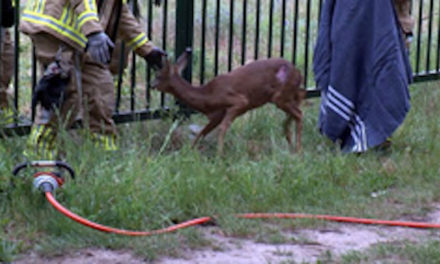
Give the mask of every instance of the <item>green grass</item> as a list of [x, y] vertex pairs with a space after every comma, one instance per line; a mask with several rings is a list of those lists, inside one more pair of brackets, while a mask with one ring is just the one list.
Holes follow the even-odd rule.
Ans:
[[365, 252], [359, 252], [355, 251], [343, 256], [341, 263], [351, 264], [356, 263], [395, 263], [404, 264], [415, 263], [434, 264], [440, 262], [440, 252], [437, 250], [440, 245], [440, 241], [431, 240], [426, 243], [417, 245], [407, 241], [404, 241], [392, 243], [384, 243], [376, 245]]
[[[56, 199], [76, 213], [103, 224], [127, 229], [148, 230], [164, 227], [173, 223], [201, 216], [216, 216], [218, 225], [230, 236], [252, 236], [258, 241], [281, 243], [283, 239], [276, 230], [263, 228], [260, 221], [235, 220], [230, 214], [241, 212], [302, 212], [393, 219], [410, 214], [424, 215], [428, 212], [432, 203], [439, 200], [438, 185], [440, 145], [439, 141], [440, 107], [436, 102], [440, 99], [439, 82], [416, 84], [411, 88], [413, 99], [411, 112], [403, 125], [394, 135], [392, 149], [389, 153], [371, 151], [360, 156], [342, 154], [317, 131], [316, 125], [319, 100], [311, 99], [304, 108], [303, 154], [290, 155], [280, 127], [285, 115], [274, 107], [268, 106], [246, 114], [235, 122], [226, 137], [225, 156], [216, 156], [216, 137], [211, 137], [201, 142], [202, 150], [190, 150], [190, 141], [184, 129], [190, 122], [185, 122], [168, 142], [165, 138], [173, 122], [168, 120], [119, 125], [121, 150], [114, 153], [103, 153], [87, 140], [63, 134], [66, 159], [78, 173], [76, 181], [68, 181], [64, 187], [56, 191]], [[31, 170], [24, 172], [15, 181], [15, 188], [10, 187], [11, 171], [14, 165], [21, 161], [25, 138], [13, 137], [0, 141], [0, 260], [9, 261], [26, 251], [33, 250], [48, 256], [83, 247], [122, 248], [130, 249], [149, 260], [164, 254], [178, 255], [182, 248], [209, 245], [198, 228], [192, 228], [172, 234], [145, 238], [129, 238], [100, 233], [74, 223], [54, 210], [39, 192], [31, 190]], [[291, 221], [271, 221], [276, 227], [292, 229]], [[413, 247], [414, 254], [430, 254], [429, 247]], [[191, 122], [203, 124], [207, 121], [200, 116], [193, 116]], [[371, 198], [371, 192], [386, 192], [377, 198]], [[299, 221], [294, 226], [309, 225], [310, 221]], [[412, 261], [412, 256], [406, 254], [404, 260]]]

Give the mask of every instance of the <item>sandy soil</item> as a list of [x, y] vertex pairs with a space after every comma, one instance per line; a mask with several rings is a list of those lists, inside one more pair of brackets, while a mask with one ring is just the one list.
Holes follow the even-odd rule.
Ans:
[[[157, 264], [227, 264], [231, 263], [240, 264], [273, 263], [314, 262], [329, 253], [335, 258], [352, 250], [364, 250], [377, 243], [405, 240], [409, 241], [420, 242], [438, 235], [439, 231], [393, 227], [332, 223], [321, 229], [305, 229], [283, 234], [289, 242], [282, 244], [276, 244], [258, 243], [253, 240], [228, 237], [224, 236], [221, 231], [214, 227], [197, 227], [202, 229], [206, 236], [212, 243], [211, 247], [197, 250], [185, 251], [182, 258], [163, 257], [152, 263]], [[42, 258], [33, 252], [13, 263], [22, 264], [75, 264], [94, 263], [98, 264], [111, 263], [131, 264], [146, 263], [143, 259], [135, 256], [129, 251], [114, 251], [90, 248], [66, 255], [48, 259]], [[422, 221], [434, 223], [440, 223], [440, 205]]]

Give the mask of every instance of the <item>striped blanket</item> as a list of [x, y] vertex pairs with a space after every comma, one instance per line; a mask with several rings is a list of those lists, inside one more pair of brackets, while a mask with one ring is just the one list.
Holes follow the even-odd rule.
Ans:
[[362, 152], [383, 142], [401, 125], [410, 107], [410, 98], [408, 85], [412, 80], [412, 74], [407, 53], [393, 5], [392, 0], [326, 0], [322, 12], [317, 41], [315, 48], [313, 67], [317, 86], [321, 91], [322, 96], [319, 121], [319, 128], [321, 132], [332, 140], [340, 143], [344, 152]]

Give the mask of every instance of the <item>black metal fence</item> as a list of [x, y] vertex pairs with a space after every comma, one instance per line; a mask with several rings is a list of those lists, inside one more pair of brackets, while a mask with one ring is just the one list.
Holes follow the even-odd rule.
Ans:
[[[289, 59], [303, 71], [307, 87], [313, 87], [313, 75], [311, 64], [321, 9], [324, 0], [167, 0], [163, 0], [161, 8], [155, 7], [152, 0], [139, 0], [141, 5], [142, 23], [150, 39], [168, 52], [172, 59], [189, 47], [193, 48], [192, 64], [184, 73], [185, 78], [196, 84], [202, 84], [219, 74], [225, 73], [249, 61], [266, 57], [283, 57]], [[143, 61], [132, 54], [129, 68], [120, 70], [119, 76], [115, 76], [116, 84], [115, 92], [116, 96], [114, 120], [118, 123], [157, 118], [176, 106], [173, 98], [152, 90], [150, 84], [155, 74]], [[440, 1], [428, 0], [413, 1], [413, 12], [416, 22], [414, 40], [411, 47], [411, 60], [417, 81], [436, 79], [440, 78]], [[31, 122], [30, 98], [38, 78], [37, 65], [30, 41], [18, 32], [19, 12], [17, 8], [17, 22], [13, 30], [15, 42], [15, 60], [13, 88], [13, 106], [17, 110], [13, 123], [0, 130], [1, 135], [22, 134], [28, 133]], [[319, 95], [318, 91], [310, 88], [309, 96]], [[15, 0], [16, 6], [20, 6], [20, 0]]]

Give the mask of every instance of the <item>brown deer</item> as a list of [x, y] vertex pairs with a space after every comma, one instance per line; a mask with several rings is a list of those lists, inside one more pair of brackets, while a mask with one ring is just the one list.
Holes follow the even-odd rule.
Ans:
[[288, 61], [280, 58], [274, 58], [255, 61], [225, 74], [216, 77], [206, 84], [198, 87], [193, 86], [180, 76], [186, 66], [191, 49], [187, 49], [177, 60], [174, 65], [167, 59], [153, 83], [153, 87], [160, 91], [174, 95], [177, 99], [193, 109], [198, 111], [207, 116], [209, 122], [195, 138], [192, 145], [193, 148], [200, 138], [205, 136], [220, 124], [220, 132], [218, 138], [218, 153], [222, 155], [225, 133], [235, 118], [250, 110], [261, 106], [269, 102], [273, 103], [287, 114], [287, 118], [284, 123], [284, 131], [288, 144], [292, 148], [292, 141], [290, 127], [292, 120], [296, 120], [296, 152], [301, 149], [302, 112], [299, 107], [306, 94], [306, 90], [300, 88], [303, 82], [303, 78], [299, 70]]

